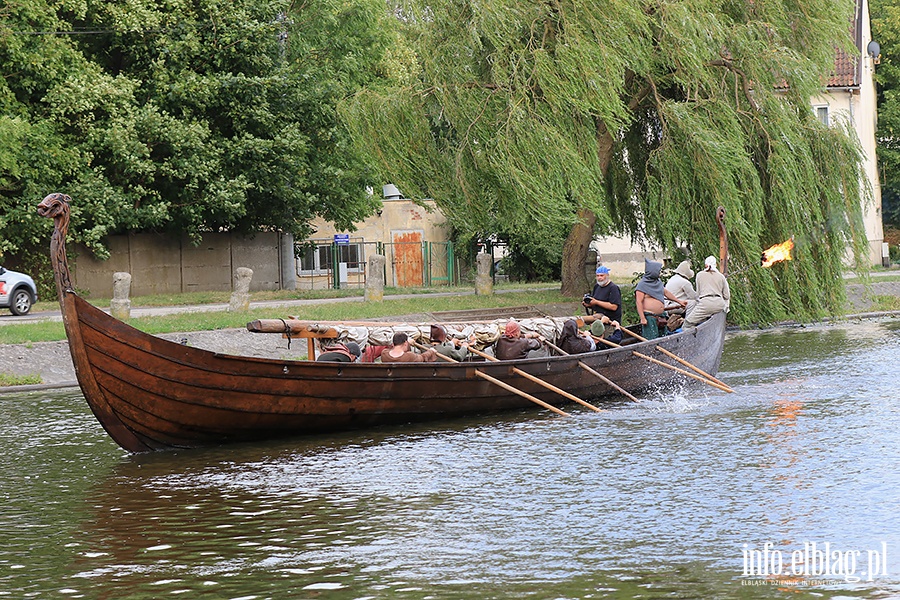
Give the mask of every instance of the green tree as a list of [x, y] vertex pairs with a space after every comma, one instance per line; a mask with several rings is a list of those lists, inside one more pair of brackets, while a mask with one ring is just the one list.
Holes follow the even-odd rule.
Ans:
[[[465, 0], [399, 1], [395, 13], [405, 27], [405, 40], [419, 61], [412, 77], [381, 80], [362, 91], [345, 108], [357, 139], [365, 140], [381, 169], [408, 195], [435, 198], [462, 235], [493, 229], [520, 238], [543, 238], [562, 246], [562, 292], [573, 297], [585, 291], [584, 262], [594, 234], [624, 234], [671, 251], [685, 245], [698, 266], [707, 254], [718, 254], [714, 214], [717, 204], [727, 207], [732, 267], [744, 269], [733, 281], [735, 314], [740, 320], [767, 322], [788, 316], [808, 317], [839, 310], [843, 305], [842, 258], [849, 244], [858, 262], [866, 251], [861, 219], [860, 150], [845, 125], [829, 129], [815, 121], [808, 103], [833, 65], [835, 43], [851, 47], [847, 24], [854, 5], [848, 0], [778, 0], [774, 2], [619, 0], [596, 2], [501, 0], [479, 3]], [[792, 236], [797, 244], [797, 260], [771, 269], [758, 268], [761, 250]], [[548, 240], [562, 224], [569, 232], [565, 240]]]
[[[73, 197], [72, 230], [76, 237], [102, 256], [104, 236], [118, 232], [151, 230], [185, 232], [197, 238], [202, 231], [287, 231], [302, 239], [310, 233], [309, 220], [320, 215], [347, 229], [376, 208], [365, 187], [373, 182], [336, 113], [336, 103], [368, 80], [389, 38], [378, 23], [386, 18], [381, 0], [328, 0], [300, 5], [279, 1], [237, 0], [225, 3], [209, 0], [46, 2], [42, 0], [20, 0], [7, 5], [0, 29], [0, 99], [5, 115], [0, 123], [0, 199], [9, 221], [0, 222], [0, 235], [6, 252], [18, 251], [46, 231], [46, 224], [32, 225], [35, 202], [49, 191], [64, 191]], [[24, 221], [30, 224], [26, 236], [15, 229]]]

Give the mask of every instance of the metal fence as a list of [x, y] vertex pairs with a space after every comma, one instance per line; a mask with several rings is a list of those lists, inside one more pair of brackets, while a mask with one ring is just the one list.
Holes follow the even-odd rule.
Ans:
[[299, 256], [296, 260], [297, 289], [353, 289], [365, 287], [368, 257], [376, 253], [385, 256], [385, 266], [384, 279], [386, 287], [428, 287], [446, 285], [455, 285], [459, 283], [459, 271], [452, 242], [407, 241], [383, 242], [366, 242], [361, 238], [350, 237], [338, 243], [331, 239], [311, 240], [315, 247], [307, 243], [297, 245]]

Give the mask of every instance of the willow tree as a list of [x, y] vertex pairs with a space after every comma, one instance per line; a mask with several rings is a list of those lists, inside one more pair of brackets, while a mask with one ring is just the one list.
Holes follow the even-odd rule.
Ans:
[[[466, 0], [411, 0], [394, 6], [403, 31], [395, 52], [415, 58], [354, 97], [344, 112], [384, 173], [409, 196], [434, 198], [463, 236], [494, 229], [546, 244], [562, 245], [562, 292], [573, 297], [586, 291], [585, 263], [589, 244], [595, 234], [623, 234], [670, 251], [684, 247], [698, 266], [707, 254], [718, 254], [714, 212], [717, 205], [726, 206], [730, 234], [731, 266], [743, 271], [732, 279], [738, 319], [769, 321], [789, 315], [807, 317], [839, 310], [844, 297], [840, 274], [847, 249], [860, 262], [864, 251], [860, 150], [846, 123], [828, 129], [814, 119], [808, 102], [834, 64], [835, 47], [850, 48], [849, 23], [854, 4], [847, 0], [780, 0], [764, 2], [729, 0], [608, 0], [596, 2], [501, 0], [480, 3]], [[760, 251], [793, 235], [797, 248], [795, 261], [765, 270], [759, 268]], [[564, 240], [554, 235], [562, 224], [569, 233]]]

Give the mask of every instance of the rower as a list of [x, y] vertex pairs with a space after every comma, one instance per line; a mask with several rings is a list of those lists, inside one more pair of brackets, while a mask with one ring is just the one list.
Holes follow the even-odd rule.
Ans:
[[437, 352], [433, 349], [429, 349], [421, 354], [411, 351], [409, 339], [406, 333], [402, 332], [398, 332], [393, 335], [392, 343], [394, 345], [389, 349], [384, 350], [381, 355], [381, 359], [382, 363], [404, 362], [435, 362], [437, 359]]
[[335, 344], [324, 349], [325, 351], [316, 358], [316, 362], [342, 362], [346, 363], [355, 362], [361, 354], [360, 346], [352, 341], [345, 344], [341, 343]]
[[527, 357], [529, 351], [541, 349], [541, 342], [538, 340], [539, 336], [537, 333], [526, 333], [522, 335], [521, 329], [518, 323], [511, 319], [506, 325], [503, 336], [498, 339], [495, 344], [495, 355], [498, 359], [505, 360], [509, 360], [522, 359]]
[[435, 351], [443, 355], [451, 358], [458, 362], [465, 360], [467, 356], [467, 350], [460, 347], [460, 341], [455, 338], [448, 340], [446, 330], [442, 325], [432, 324], [430, 328], [430, 339]]

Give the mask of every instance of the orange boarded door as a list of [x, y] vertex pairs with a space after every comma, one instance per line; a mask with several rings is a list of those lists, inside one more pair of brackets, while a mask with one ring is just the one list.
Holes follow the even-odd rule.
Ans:
[[421, 287], [423, 283], [423, 254], [422, 249], [423, 231], [393, 231], [392, 235], [394, 262], [394, 269], [395, 283], [397, 287]]

